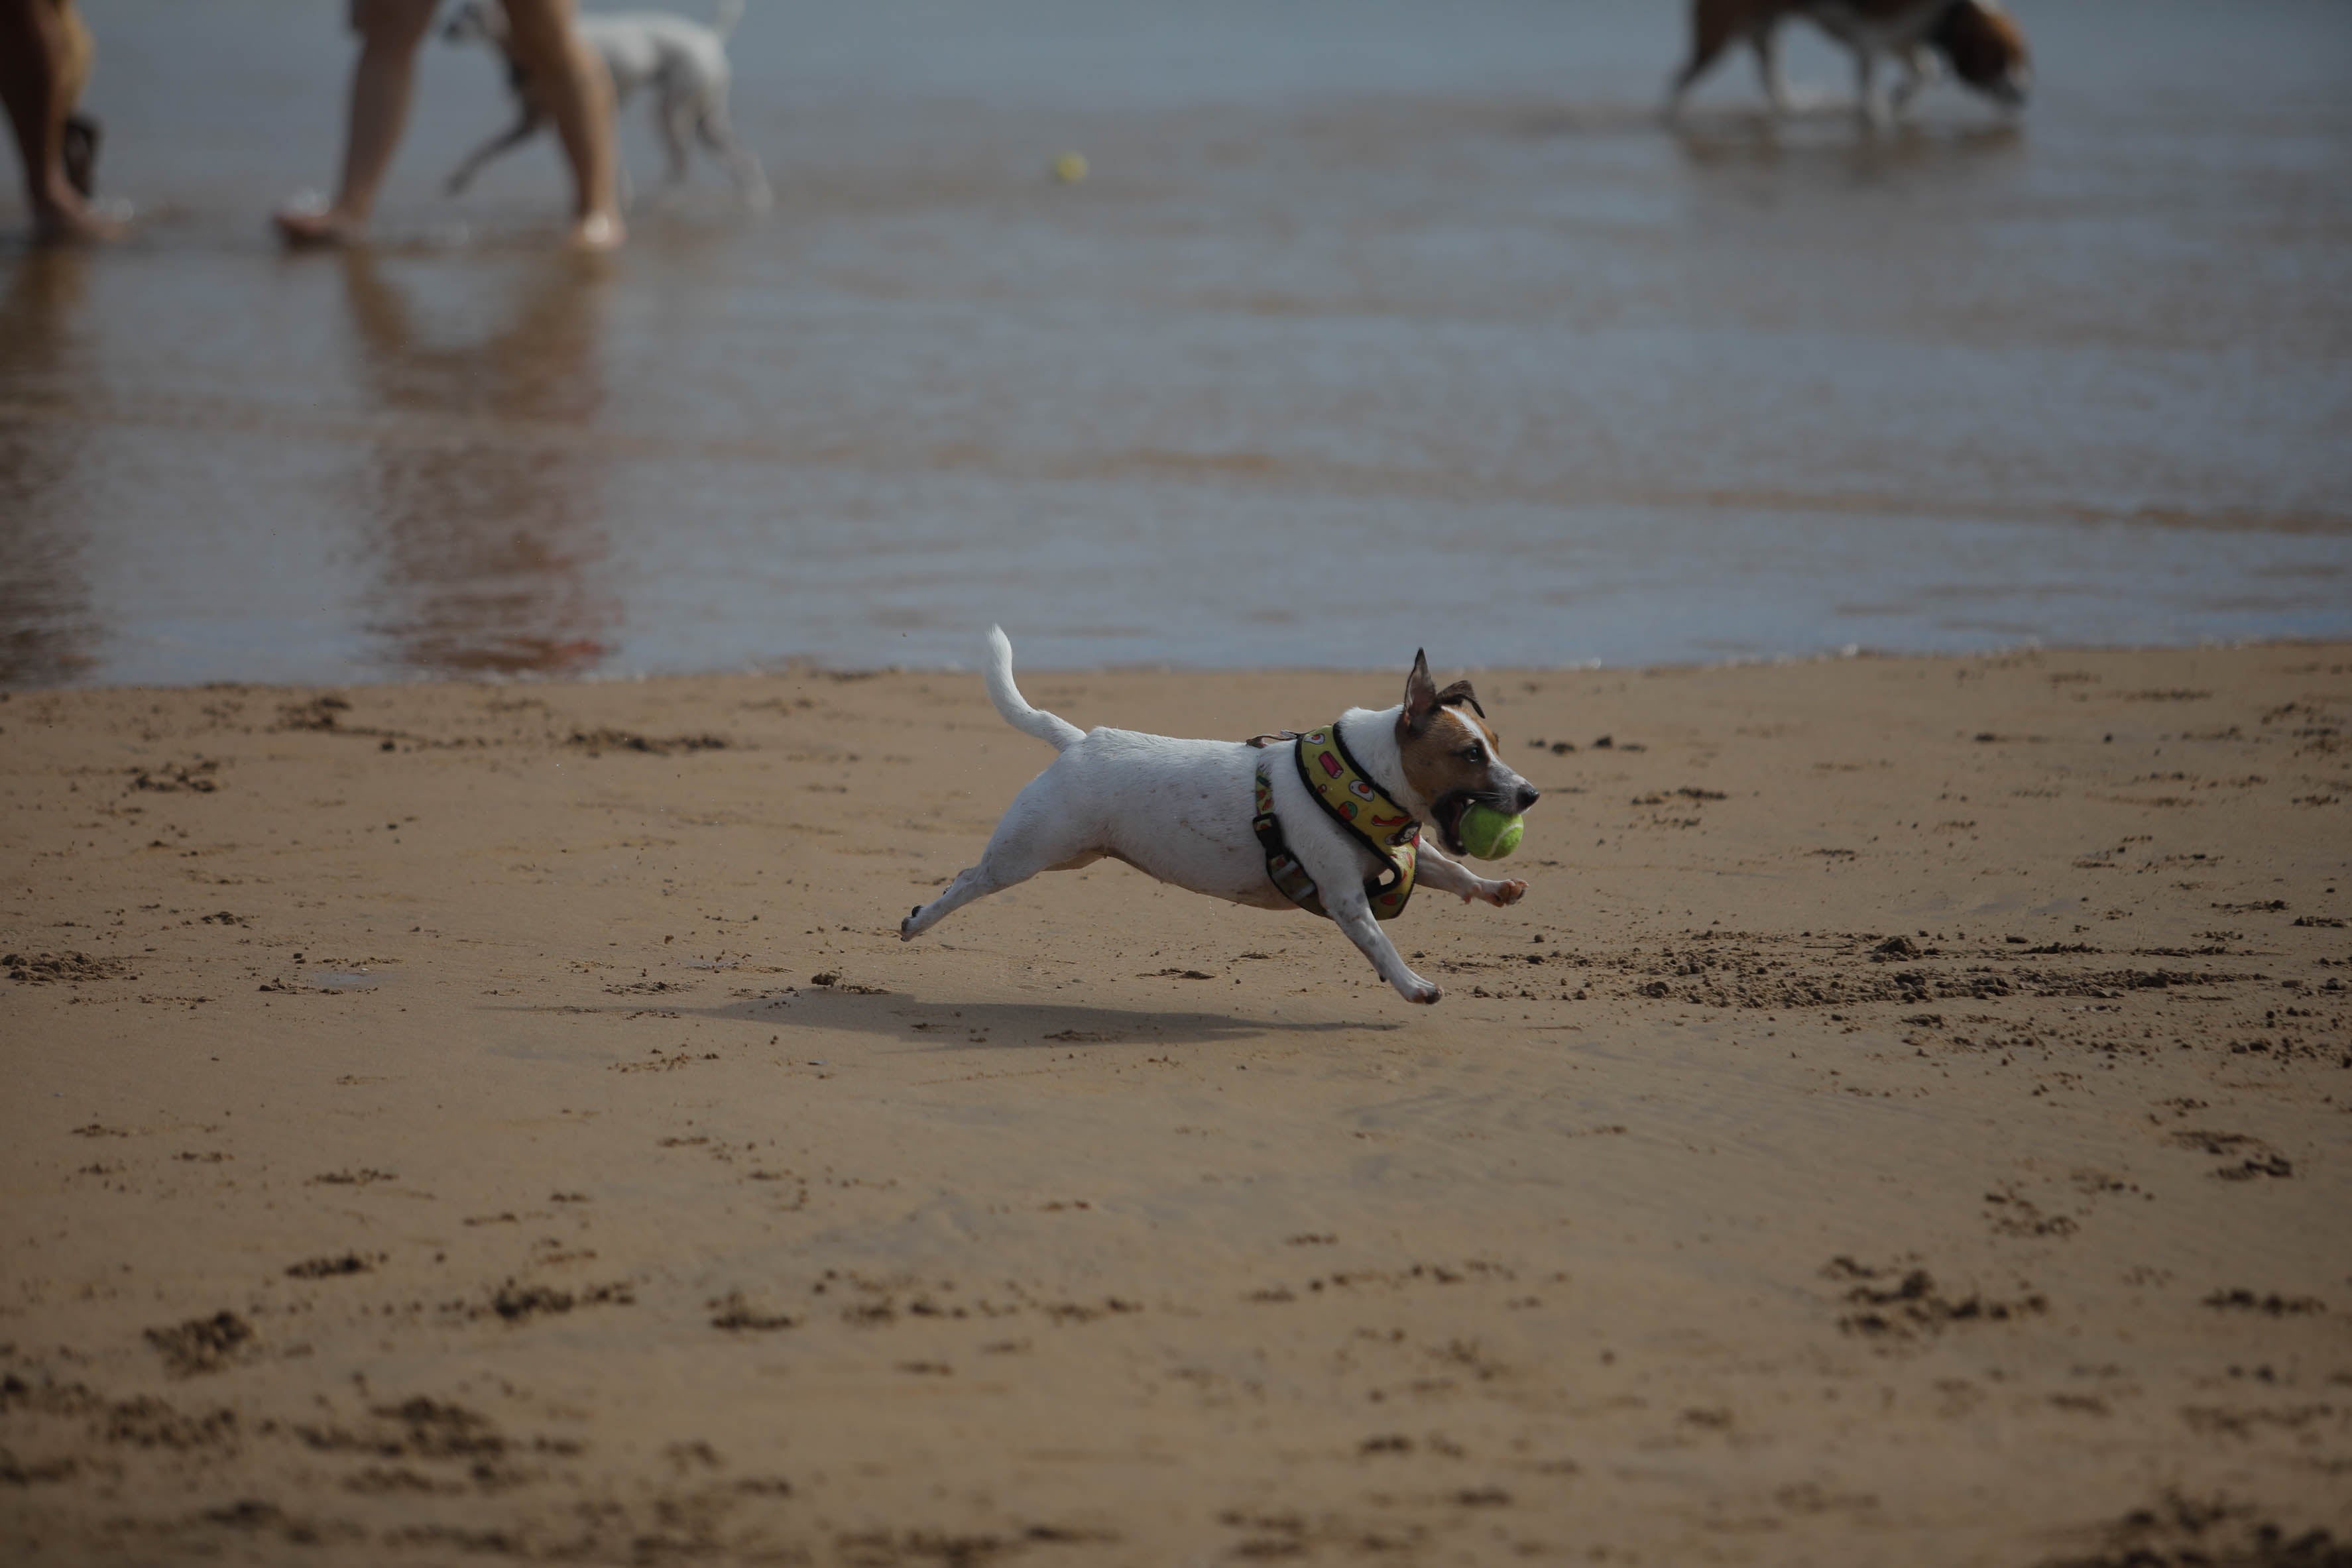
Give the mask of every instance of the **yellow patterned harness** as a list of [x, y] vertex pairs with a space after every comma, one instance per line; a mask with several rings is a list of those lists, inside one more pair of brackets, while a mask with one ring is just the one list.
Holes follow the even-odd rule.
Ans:
[[[1391, 920], [1402, 914], [1414, 887], [1420, 825], [1413, 816], [1388, 798], [1348, 752], [1334, 725], [1302, 735], [1255, 737], [1250, 744], [1263, 747], [1269, 740], [1294, 739], [1294, 759], [1300, 778], [1319, 806], [1384, 862], [1366, 882], [1363, 888], [1377, 919]], [[1311, 913], [1329, 917], [1314, 883], [1289, 849], [1274, 806], [1269, 758], [1261, 758], [1255, 771], [1256, 814], [1252, 826], [1265, 853], [1269, 878], [1285, 895]]]

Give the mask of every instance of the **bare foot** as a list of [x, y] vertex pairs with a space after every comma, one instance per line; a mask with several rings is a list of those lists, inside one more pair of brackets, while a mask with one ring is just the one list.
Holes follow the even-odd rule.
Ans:
[[126, 231], [126, 225], [94, 211], [78, 198], [45, 204], [34, 214], [34, 240], [40, 245], [76, 245], [106, 243], [121, 238]]
[[616, 249], [625, 241], [625, 228], [616, 214], [600, 212], [587, 214], [575, 223], [569, 235], [570, 243], [577, 249], [600, 252]]
[[358, 242], [364, 227], [332, 209], [317, 210], [297, 205], [283, 209], [272, 215], [281, 239], [289, 248], [303, 249], [339, 247]]

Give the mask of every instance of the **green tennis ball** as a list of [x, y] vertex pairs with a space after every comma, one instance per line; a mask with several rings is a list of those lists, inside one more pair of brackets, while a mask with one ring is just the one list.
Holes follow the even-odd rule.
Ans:
[[1466, 851], [1473, 857], [1486, 860], [1499, 860], [1508, 857], [1517, 848], [1523, 833], [1523, 816], [1505, 813], [1484, 804], [1473, 804], [1463, 815], [1457, 831]]

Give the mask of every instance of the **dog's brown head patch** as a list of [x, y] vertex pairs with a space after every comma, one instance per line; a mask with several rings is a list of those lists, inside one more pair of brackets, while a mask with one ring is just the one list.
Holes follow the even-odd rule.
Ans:
[[1406, 783], [1429, 805], [1433, 825], [1448, 851], [1464, 853], [1459, 833], [1460, 818], [1469, 806], [1482, 801], [1511, 813], [1526, 810], [1538, 793], [1497, 757], [1497, 739], [1468, 680], [1457, 681], [1440, 690], [1430, 676], [1424, 653], [1417, 653], [1395, 729]]
[[2003, 9], [1981, 0], [1960, 0], [1944, 11], [1932, 36], [1933, 46], [1949, 61], [1955, 76], [1970, 87], [2006, 104], [2021, 105], [2031, 72], [2026, 41], [2021, 29]]

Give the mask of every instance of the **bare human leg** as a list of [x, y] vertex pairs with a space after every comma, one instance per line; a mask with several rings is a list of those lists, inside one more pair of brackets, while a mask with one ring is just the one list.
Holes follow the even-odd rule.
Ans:
[[352, 0], [351, 25], [362, 42], [352, 79], [344, 162], [339, 190], [331, 206], [318, 212], [282, 210], [274, 218], [282, 238], [291, 246], [335, 246], [356, 241], [366, 229], [378, 189], [399, 142], [413, 96], [415, 52], [432, 21], [436, 0]]
[[575, 199], [572, 242], [583, 248], [603, 250], [618, 246], [625, 237], [618, 196], [614, 88], [602, 60], [576, 35], [573, 0], [504, 0], [509, 24], [509, 46], [554, 122], [574, 181]]
[[118, 238], [122, 226], [93, 213], [68, 177], [65, 159], [66, 128], [95, 57], [90, 37], [68, 0], [0, 0], [0, 89], [16, 138], [37, 239], [42, 243], [89, 243]]

